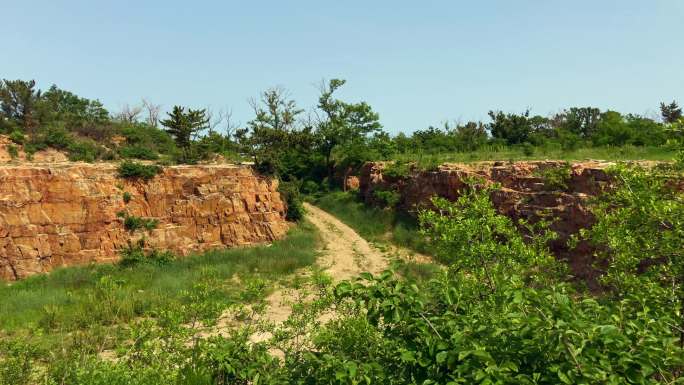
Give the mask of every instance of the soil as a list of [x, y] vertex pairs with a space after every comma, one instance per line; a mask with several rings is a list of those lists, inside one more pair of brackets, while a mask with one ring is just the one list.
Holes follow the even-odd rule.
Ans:
[[[306, 219], [316, 227], [320, 234], [323, 246], [317, 264], [334, 282], [350, 279], [362, 272], [380, 273], [389, 266], [388, 257], [381, 251], [369, 243], [351, 228], [330, 214], [315, 206], [305, 203]], [[258, 319], [278, 325], [290, 316], [292, 303], [301, 299], [299, 294], [296, 290], [284, 288], [278, 288], [266, 298], [267, 309]], [[262, 341], [270, 337], [270, 333], [257, 333], [250, 338], [255, 342]], [[304, 275], [308, 272], [302, 271], [297, 274]]]

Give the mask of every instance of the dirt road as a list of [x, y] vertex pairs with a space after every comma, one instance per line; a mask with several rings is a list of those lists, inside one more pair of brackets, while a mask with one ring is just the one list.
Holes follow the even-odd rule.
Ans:
[[322, 237], [324, 246], [323, 253], [318, 262], [335, 281], [347, 279], [366, 271], [376, 274], [381, 272], [389, 265], [386, 257], [378, 250], [371, 245], [351, 228], [338, 219], [317, 207], [309, 204], [305, 204], [308, 220], [317, 227]]
[[[388, 265], [388, 260], [380, 251], [371, 245], [351, 228], [333, 216], [315, 206], [305, 203], [306, 219], [316, 226], [322, 239], [322, 249], [317, 263], [335, 282], [351, 278], [365, 271], [377, 274], [383, 271]], [[291, 313], [291, 303], [297, 299], [297, 293], [284, 288], [276, 289], [266, 300], [268, 307], [260, 319], [278, 324], [286, 320]], [[255, 335], [253, 340], [264, 340], [268, 335]]]

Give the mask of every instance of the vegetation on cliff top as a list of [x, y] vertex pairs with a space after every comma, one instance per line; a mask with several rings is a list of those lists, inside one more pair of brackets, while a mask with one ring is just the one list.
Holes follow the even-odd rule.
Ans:
[[159, 160], [168, 163], [193, 163], [220, 155], [232, 160], [251, 160], [260, 171], [277, 174], [283, 180], [331, 184], [337, 170], [353, 169], [366, 161], [393, 159], [428, 162], [554, 158], [571, 160], [591, 158], [670, 160], [678, 142], [669, 127], [681, 125], [682, 109], [674, 102], [660, 105], [661, 119], [657, 120], [643, 116], [602, 110], [591, 107], [572, 107], [550, 116], [532, 115], [529, 110], [516, 114], [493, 110], [489, 112], [489, 121], [457, 124], [447, 122], [442, 126], [417, 130], [409, 135], [402, 133], [392, 136], [383, 130], [379, 115], [366, 102], [347, 102], [336, 97], [345, 80], [333, 79], [322, 85], [317, 105], [307, 113], [283, 89], [273, 88], [263, 92], [259, 98], [251, 101], [255, 116], [242, 127], [235, 125], [226, 112], [175, 106], [163, 118], [161, 107], [145, 100], [138, 106], [124, 106], [118, 114], [107, 111], [99, 101], [83, 98], [53, 85], [46, 91], [37, 90], [34, 81], [6, 80], [0, 82], [0, 132], [9, 135], [28, 155], [48, 147], [68, 152], [70, 159], [87, 161], [125, 159]]

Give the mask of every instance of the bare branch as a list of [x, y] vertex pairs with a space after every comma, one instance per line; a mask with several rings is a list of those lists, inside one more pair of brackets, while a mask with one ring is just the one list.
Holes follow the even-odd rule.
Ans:
[[148, 99], [142, 98], [143, 107], [147, 114], [146, 123], [154, 127], [158, 127], [159, 117], [161, 109], [161, 105], [154, 104], [147, 100]]
[[123, 122], [132, 123], [138, 121], [138, 118], [141, 113], [143, 109], [141, 106], [132, 106], [125, 104], [121, 109], [121, 111], [117, 114], [117, 118]]

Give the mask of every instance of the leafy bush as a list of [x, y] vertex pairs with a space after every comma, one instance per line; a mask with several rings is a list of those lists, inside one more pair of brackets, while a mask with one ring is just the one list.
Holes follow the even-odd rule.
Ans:
[[606, 273], [602, 278], [603, 285], [611, 289], [607, 292], [617, 301], [625, 297], [648, 304], [664, 319], [671, 319], [672, 330], [679, 334], [680, 345], [684, 347], [684, 269], [684, 254], [681, 249], [684, 244], [684, 191], [677, 187], [682, 179], [681, 171], [669, 172], [665, 170], [652, 171], [637, 167], [619, 166], [611, 170], [618, 184], [615, 189], [599, 197], [591, 209], [597, 220], [596, 225], [581, 232], [583, 238], [590, 240], [597, 248], [597, 255], [607, 266]]
[[396, 161], [389, 164], [382, 172], [383, 176], [385, 176], [396, 179], [400, 179], [405, 178], [409, 176], [411, 171], [411, 164], [407, 162]]
[[301, 192], [305, 194], [315, 194], [319, 192], [321, 188], [319, 184], [314, 181], [310, 180], [307, 180], [302, 183], [301, 190]]
[[93, 162], [100, 157], [103, 152], [103, 148], [95, 143], [91, 141], [87, 140], [78, 140], [70, 143], [67, 147], [68, 154], [69, 160], [74, 161], [78, 161]]
[[132, 145], [123, 147], [119, 150], [119, 154], [124, 158], [131, 158], [147, 160], [157, 160], [160, 156], [150, 148], [139, 145]]
[[[510, 219], [497, 214], [489, 200], [489, 191], [469, 189], [455, 202], [435, 200], [436, 210], [420, 213], [425, 232], [437, 247], [440, 259], [449, 263], [449, 271], [435, 271], [435, 278], [418, 286], [409, 284], [389, 272], [376, 277], [364, 273], [358, 281], [340, 283], [335, 289], [336, 303], [353, 302], [352, 311], [314, 336], [314, 350], [323, 354], [304, 355], [308, 378], [322, 381], [333, 374], [361, 382], [366, 375], [381, 383], [538, 383], [542, 384], [677, 383], [684, 360], [684, 351], [679, 344], [678, 314], [681, 302], [672, 301], [672, 278], [684, 276], [675, 250], [684, 242], [680, 218], [684, 218], [681, 208], [671, 212], [673, 202], [667, 198], [652, 215], [645, 218], [638, 212], [652, 205], [655, 195], [634, 191], [636, 180], [627, 179], [630, 187], [625, 186], [617, 196], [623, 208], [611, 215], [603, 225], [600, 219], [596, 235], [602, 244], [624, 240], [626, 232], [644, 226], [653, 230], [638, 234], [635, 241], [645, 240], [653, 249], [644, 254], [643, 249], [628, 242], [615, 251], [641, 257], [636, 259], [613, 259], [621, 269], [620, 280], [635, 283], [629, 286], [615, 285], [616, 293], [594, 296], [575, 291], [567, 281], [566, 269], [546, 250], [546, 242], [554, 236], [544, 230], [544, 224], [524, 238]], [[672, 261], [664, 280], [660, 269], [653, 270], [652, 281], [641, 279], [637, 268], [644, 255], [671, 256]], [[666, 242], [652, 242], [663, 222], [672, 226], [665, 236]], [[629, 230], [617, 222], [626, 219]]]
[[6, 147], [8, 153], [12, 159], [16, 159], [18, 156], [19, 155], [17, 146], [10, 144]]
[[527, 142], [526, 142], [521, 145], [523, 153], [525, 156], [529, 157], [533, 156], [535, 152], [535, 148], [531, 143]]
[[35, 361], [38, 355], [37, 349], [32, 345], [16, 341], [8, 340], [0, 340], [0, 384], [15, 385], [31, 384], [32, 374], [35, 369]]
[[149, 218], [145, 218], [136, 216], [132, 216], [127, 214], [124, 217], [124, 227], [130, 231], [134, 231], [140, 229], [144, 229], [150, 231], [154, 229], [158, 226], [159, 222], [157, 219]]
[[118, 264], [123, 267], [130, 267], [142, 264], [151, 264], [159, 266], [166, 265], [173, 261], [175, 257], [172, 252], [166, 251], [162, 252], [155, 249], [147, 253], [140, 247], [131, 247], [124, 250], [121, 254], [121, 259]]
[[132, 198], [132, 196], [130, 192], [127, 191], [123, 193], [122, 198], [123, 200], [126, 204], [130, 202]]
[[570, 164], [566, 163], [557, 167], [547, 167], [539, 168], [533, 173], [537, 176], [542, 178], [544, 185], [547, 190], [568, 190], [568, 184], [572, 176], [572, 169]]
[[120, 130], [122, 135], [126, 138], [126, 145], [132, 147], [146, 148], [151, 150], [151, 152], [169, 155], [176, 153], [177, 149], [173, 139], [168, 133], [158, 128], [142, 123], [128, 123], [123, 125]]
[[[38, 142], [50, 147], [60, 150], [65, 150], [73, 143], [73, 139], [69, 132], [63, 128], [59, 127], [52, 127], [47, 129]], [[38, 146], [38, 150], [42, 149], [41, 146]]]
[[147, 165], [126, 160], [126, 161], [121, 162], [118, 168], [118, 173], [120, 177], [125, 178], [139, 178], [147, 181], [153, 178], [162, 171], [161, 167], [157, 165]]
[[286, 218], [291, 221], [298, 221], [304, 218], [305, 212], [301, 195], [299, 191], [299, 183], [296, 181], [281, 181], [278, 187], [278, 190], [282, 198], [286, 202], [287, 210]]
[[401, 201], [401, 196], [399, 192], [391, 190], [383, 190], [379, 189], [373, 191], [373, 195], [383, 206], [389, 208], [394, 207]]
[[25, 136], [24, 136], [23, 132], [22, 132], [18, 130], [15, 130], [10, 133], [9, 137], [14, 143], [19, 144], [24, 144], [25, 140]]

